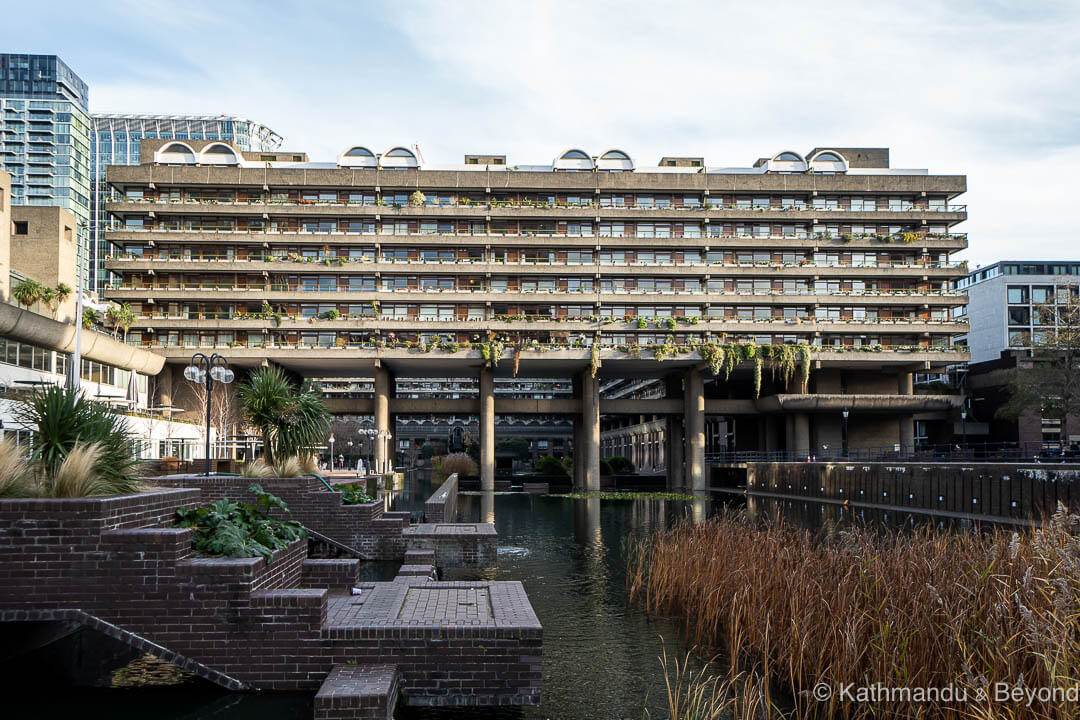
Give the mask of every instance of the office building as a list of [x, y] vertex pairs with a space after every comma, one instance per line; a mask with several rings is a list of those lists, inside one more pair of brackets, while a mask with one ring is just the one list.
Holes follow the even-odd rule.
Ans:
[[0, 55], [0, 167], [11, 176], [11, 204], [15, 206], [57, 206], [71, 212], [75, 218], [78, 247], [77, 259], [85, 282], [89, 265], [90, 149], [90, 122], [88, 112], [88, 86], [56, 55], [35, 55], [4, 53]]
[[[706, 443], [717, 452], [761, 448], [807, 452], [824, 445], [911, 448], [915, 412], [952, 407], [954, 397], [912, 395], [912, 374], [967, 361], [952, 339], [968, 329], [951, 313], [966, 300], [952, 285], [968, 271], [951, 257], [968, 243], [955, 229], [968, 215], [955, 201], [966, 189], [966, 177], [890, 167], [888, 149], [831, 147], [778, 153], [745, 167], [711, 166], [699, 157], [666, 157], [652, 167], [638, 165], [627, 152], [566, 150], [546, 165], [513, 165], [505, 155], [467, 155], [461, 165], [425, 165], [405, 146], [379, 153], [353, 145], [331, 163], [310, 162], [302, 152], [253, 153], [220, 141], [143, 141], [139, 166], [107, 168], [107, 181], [120, 198], [107, 204], [110, 242], [122, 250], [106, 266], [123, 278], [107, 297], [130, 303], [140, 317], [128, 341], [163, 355], [177, 372], [196, 350], [220, 352], [239, 368], [274, 362], [304, 377], [372, 379], [372, 396], [332, 400], [341, 414], [371, 414], [388, 437], [392, 414], [479, 414], [483, 476], [491, 476], [495, 414], [573, 415], [582, 484], [595, 484], [602, 428], [662, 417], [671, 462], [694, 488], [704, 485]], [[495, 378], [567, 378], [572, 395], [544, 400], [496, 397]], [[477, 379], [477, 393], [467, 398], [401, 398], [399, 384], [424, 377]], [[609, 382], [659, 382], [662, 396], [625, 397]]]

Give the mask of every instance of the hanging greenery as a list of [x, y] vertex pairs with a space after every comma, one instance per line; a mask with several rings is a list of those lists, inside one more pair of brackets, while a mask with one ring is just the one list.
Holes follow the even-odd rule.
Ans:
[[804, 343], [799, 345], [800, 367], [800, 388], [801, 392], [806, 392], [810, 375], [811, 367], [811, 349], [809, 345]]
[[634, 342], [626, 345], [626, 351], [627, 355], [633, 359], [641, 359], [641, 346], [638, 342]]
[[663, 344], [654, 346], [654, 358], [657, 362], [661, 362], [665, 359], [676, 355], [678, 351], [678, 346], [675, 344], [672, 336], [668, 336], [668, 337]]
[[762, 374], [763, 359], [760, 354], [754, 356], [754, 398], [756, 399], [760, 397]]
[[490, 363], [493, 368], [497, 368], [499, 363], [503, 356], [505, 347], [503, 342], [496, 340], [491, 343], [490, 348]]
[[598, 339], [594, 339], [591, 349], [590, 367], [591, 373], [591, 377], [595, 378], [600, 365], [600, 349]]
[[513, 377], [517, 377], [519, 372], [521, 355], [524, 345], [523, 341], [519, 339], [514, 348], [514, 354]]

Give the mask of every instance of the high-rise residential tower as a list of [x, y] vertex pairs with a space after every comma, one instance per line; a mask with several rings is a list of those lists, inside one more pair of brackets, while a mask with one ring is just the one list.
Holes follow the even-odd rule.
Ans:
[[88, 112], [88, 86], [58, 56], [2, 53], [0, 57], [0, 164], [11, 176], [11, 205], [59, 206], [71, 212], [77, 218], [78, 258], [84, 280], [87, 276], [89, 255], [90, 159], [90, 122]]
[[89, 289], [100, 292], [107, 281], [105, 258], [110, 253], [103, 229], [105, 214], [103, 208], [107, 195], [105, 168], [109, 165], [138, 165], [140, 161], [140, 144], [143, 139], [227, 141], [244, 151], [272, 151], [281, 145], [282, 137], [264, 125], [239, 117], [224, 115], [217, 116], [95, 113], [91, 115], [91, 132], [90, 137], [92, 196], [90, 212], [90, 264]]

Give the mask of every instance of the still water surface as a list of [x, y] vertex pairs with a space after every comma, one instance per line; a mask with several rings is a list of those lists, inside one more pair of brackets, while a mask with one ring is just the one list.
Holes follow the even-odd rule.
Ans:
[[[400, 707], [398, 720], [438, 720], [519, 718], [590, 719], [642, 718], [646, 707], [652, 718], [665, 718], [664, 679], [657, 659], [666, 644], [669, 656], [685, 653], [677, 620], [649, 618], [626, 602], [625, 543], [682, 519], [700, 522], [725, 507], [745, 507], [751, 514], [769, 518], [780, 512], [788, 523], [828, 531], [855, 521], [900, 527], [921, 521], [866, 510], [860, 517], [839, 506], [757, 499], [748, 501], [737, 495], [703, 497], [694, 501], [570, 499], [524, 493], [461, 494], [459, 512], [463, 521], [494, 520], [500, 538], [497, 569], [449, 571], [445, 579], [521, 580], [544, 629], [542, 706], [538, 708], [455, 711]], [[207, 718], [282, 720], [312, 717], [311, 694], [232, 694], [194, 680], [180, 687], [74, 690], [53, 688], [49, 693], [6, 693], [12, 717], [60, 718], [108, 716], [112, 720], [153, 717], [168, 720]], [[421, 478], [396, 500], [397, 508], [417, 510], [430, 492], [430, 484]], [[377, 563], [364, 568], [367, 579], [390, 579], [397, 564]]]

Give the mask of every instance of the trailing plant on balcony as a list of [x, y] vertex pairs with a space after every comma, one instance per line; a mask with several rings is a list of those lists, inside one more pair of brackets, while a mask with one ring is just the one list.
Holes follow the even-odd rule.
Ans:
[[643, 317], [638, 317], [636, 322], [637, 328], [643, 330], [648, 328], [648, 324], [647, 320]]
[[917, 233], [908, 231], [901, 233], [901, 239], [904, 244], [911, 244], [917, 241], [919, 237]]
[[590, 367], [591, 377], [595, 378], [601, 363], [600, 352], [599, 338], [595, 338], [592, 345], [590, 355]]
[[424, 205], [427, 199], [423, 192], [416, 190], [409, 196], [410, 205], [414, 207], [418, 207]]
[[263, 490], [262, 486], [252, 483], [248, 490], [256, 495], [255, 504], [236, 502], [224, 499], [203, 507], [177, 510], [178, 526], [194, 528], [193, 546], [197, 553], [217, 557], [263, 557], [269, 565], [276, 550], [287, 548], [292, 543], [307, 537], [307, 531], [299, 523], [270, 516], [271, 509], [289, 515], [289, 509], [281, 499]]
[[625, 351], [628, 356], [633, 359], [641, 359], [641, 346], [638, 342], [634, 342], [626, 345]]
[[670, 335], [663, 344], [653, 345], [654, 358], [657, 362], [661, 362], [668, 358], [675, 356], [678, 352], [679, 348], [674, 342], [673, 338]]
[[332, 308], [320, 314], [320, 318], [333, 321], [340, 318], [340, 313], [336, 308]]
[[664, 322], [664, 326], [669, 330], [675, 330], [677, 322], [674, 317], [668, 317]]

